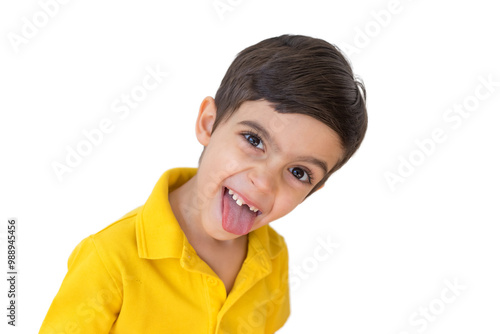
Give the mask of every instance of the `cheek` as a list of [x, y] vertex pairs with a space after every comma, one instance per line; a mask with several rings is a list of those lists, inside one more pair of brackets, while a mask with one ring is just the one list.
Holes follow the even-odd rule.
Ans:
[[233, 152], [234, 155], [238, 157], [242, 162], [246, 159], [250, 160], [256, 153], [254, 148], [253, 148], [246, 142], [244, 140], [238, 139], [236, 144], [231, 148]]
[[217, 155], [214, 160], [218, 164], [220, 171], [225, 171], [227, 176], [229, 176], [233, 173], [246, 169], [252, 161], [255, 153], [240, 140], [232, 145], [228, 145], [223, 148]]
[[221, 183], [222, 182], [229, 177], [240, 170], [244, 169], [245, 164], [244, 156], [241, 155], [241, 151], [233, 146], [228, 146], [223, 149], [211, 152], [209, 159], [206, 160], [203, 167], [205, 175], [208, 180], [205, 181]]
[[295, 209], [300, 202], [297, 197], [291, 196], [289, 195], [291, 194], [285, 194], [287, 195], [283, 195], [276, 198], [273, 210], [275, 215], [277, 215], [277, 219], [286, 215]]

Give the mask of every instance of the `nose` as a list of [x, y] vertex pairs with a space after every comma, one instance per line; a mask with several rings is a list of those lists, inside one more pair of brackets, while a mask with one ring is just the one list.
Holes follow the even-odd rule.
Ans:
[[259, 192], [264, 193], [272, 193], [274, 188], [277, 177], [274, 173], [266, 168], [266, 165], [259, 168], [255, 167], [248, 173], [248, 177], [250, 181]]

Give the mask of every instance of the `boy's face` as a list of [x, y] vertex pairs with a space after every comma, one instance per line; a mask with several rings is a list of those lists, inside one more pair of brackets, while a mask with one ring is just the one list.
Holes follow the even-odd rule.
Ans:
[[[223, 123], [219, 123], [213, 134], [211, 133], [216, 114], [216, 107], [212, 97], [206, 97], [201, 106], [196, 125], [197, 138], [206, 148], [196, 176], [197, 196], [201, 194], [204, 205], [197, 218], [207, 234], [220, 241], [234, 239], [286, 215], [305, 199], [307, 195], [340, 158], [343, 152], [338, 135], [328, 126], [309, 116], [301, 114], [284, 114], [276, 112], [266, 100], [247, 101]], [[249, 209], [251, 204], [238, 206], [226, 188], [230, 189], [243, 198], [243, 203], [252, 203], [260, 212], [255, 213]]]

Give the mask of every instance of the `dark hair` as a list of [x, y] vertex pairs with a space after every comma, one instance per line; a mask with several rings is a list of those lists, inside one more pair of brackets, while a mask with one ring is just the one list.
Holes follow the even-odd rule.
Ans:
[[[365, 136], [367, 127], [366, 94], [363, 82], [355, 77], [348, 61], [337, 47], [321, 39], [298, 35], [284, 35], [264, 40], [241, 51], [234, 60], [227, 71], [215, 96], [215, 103], [217, 107], [217, 113], [212, 129], [212, 134], [219, 124], [228, 118], [246, 101], [254, 101], [263, 99], [271, 103], [278, 113], [298, 113], [310, 116], [324, 123], [336, 132], [340, 138], [344, 155], [307, 196], [311, 194], [324, 184], [331, 174], [342, 167], [358, 149]], [[200, 164], [204, 149], [199, 160]]]

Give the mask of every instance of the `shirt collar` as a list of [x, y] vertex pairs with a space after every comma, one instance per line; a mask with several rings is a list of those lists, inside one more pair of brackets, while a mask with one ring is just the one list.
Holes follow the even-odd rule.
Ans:
[[[139, 209], [136, 221], [136, 237], [139, 257], [150, 259], [173, 258], [181, 258], [184, 247], [188, 242], [173, 212], [168, 199], [169, 191], [173, 191], [185, 183], [197, 173], [197, 168], [180, 167], [171, 169], [163, 173], [145, 204]], [[284, 247], [284, 243], [281, 237], [271, 228], [266, 225], [249, 233], [249, 245], [262, 252], [269, 259], [273, 259]]]

